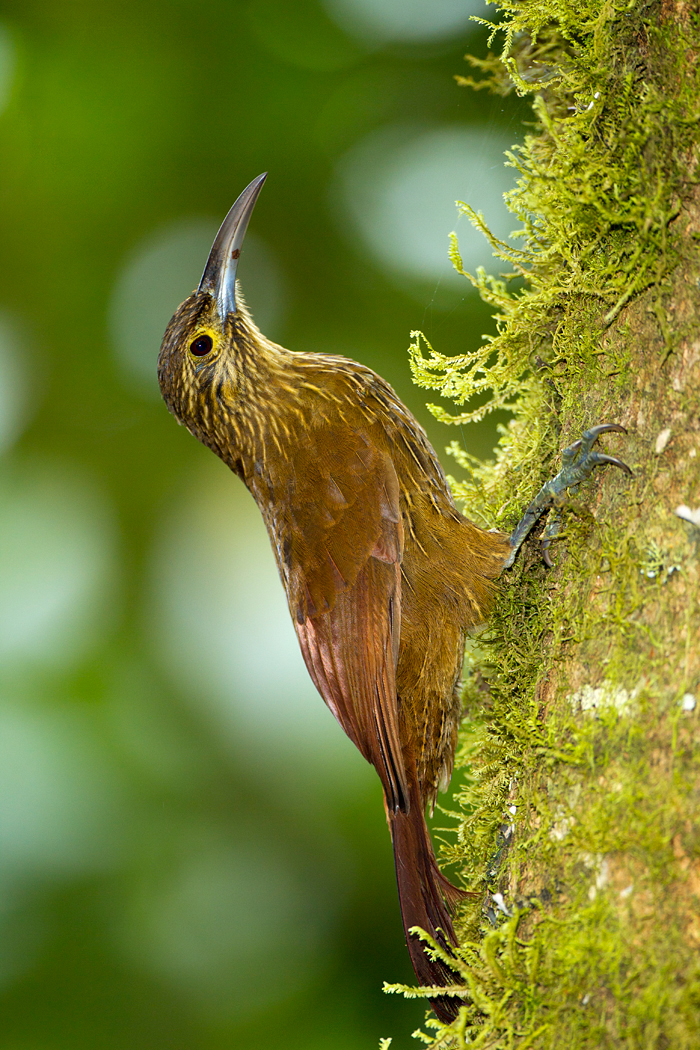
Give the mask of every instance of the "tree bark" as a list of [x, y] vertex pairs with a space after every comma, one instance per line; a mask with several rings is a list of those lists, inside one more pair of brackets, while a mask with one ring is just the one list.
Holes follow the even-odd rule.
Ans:
[[521, 180], [512, 202], [527, 231], [523, 252], [500, 249], [524, 280], [521, 290], [478, 274], [472, 279], [499, 309], [499, 335], [483, 349], [449, 361], [415, 344], [413, 363], [418, 381], [464, 400], [488, 386], [487, 406], [461, 414], [463, 422], [505, 405], [515, 414], [492, 465], [461, 458], [471, 474], [456, 490], [491, 523], [510, 528], [539, 485], [557, 469], [556, 452], [597, 422], [622, 423], [629, 436], [605, 435], [600, 444], [633, 467], [632, 480], [613, 468], [600, 469], [569, 501], [550, 571], [532, 539], [502, 584], [492, 620], [476, 651], [467, 684], [468, 716], [462, 740], [463, 818], [458, 845], [447, 852], [478, 897], [461, 915], [462, 975], [467, 1003], [451, 1030], [432, 1021], [434, 1045], [503, 1048], [697, 1048], [700, 1044], [700, 607], [700, 403], [698, 119], [699, 10], [686, 1], [515, 0], [501, 5], [502, 61], [518, 91], [532, 95], [537, 126], [515, 158]]

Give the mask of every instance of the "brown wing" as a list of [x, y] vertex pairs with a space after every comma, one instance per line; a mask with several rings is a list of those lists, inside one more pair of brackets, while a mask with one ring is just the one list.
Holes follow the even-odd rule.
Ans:
[[388, 805], [392, 811], [408, 809], [408, 792], [406, 774], [399, 737], [395, 677], [395, 650], [398, 637], [400, 613], [400, 566], [383, 564], [372, 556], [351, 589], [339, 596], [333, 611], [295, 624], [303, 657], [315, 685], [347, 734], [368, 761], [375, 766], [382, 782]]
[[405, 809], [408, 804], [407, 782], [399, 736], [395, 676], [400, 634], [401, 565], [403, 540], [398, 481], [390, 456], [378, 449], [364, 433], [337, 427], [313, 432], [313, 442], [295, 456], [295, 478], [287, 493], [284, 510], [274, 523], [276, 545], [291, 611], [305, 663], [315, 685], [349, 737], [378, 771], [391, 809]]
[[288, 572], [287, 590], [292, 614], [298, 623], [333, 609], [337, 596], [353, 585], [370, 555], [392, 563], [402, 560], [402, 546], [398, 534], [401, 527], [398, 480], [389, 456], [378, 449], [364, 432], [344, 427], [325, 427], [310, 432], [308, 442], [294, 451], [295, 472], [279, 502], [283, 520], [278, 517], [276, 532], [284, 534], [285, 549], [282, 553]]

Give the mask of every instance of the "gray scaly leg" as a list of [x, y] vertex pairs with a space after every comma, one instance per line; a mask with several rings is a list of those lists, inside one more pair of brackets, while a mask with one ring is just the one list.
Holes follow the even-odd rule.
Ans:
[[561, 521], [561, 507], [567, 490], [575, 490], [578, 485], [589, 477], [597, 466], [608, 464], [615, 466], [632, 476], [632, 471], [622, 460], [592, 449], [598, 438], [604, 432], [628, 433], [623, 426], [615, 424], [601, 424], [584, 432], [579, 440], [564, 450], [562, 454], [563, 466], [557, 475], [543, 486], [528, 507], [511, 536], [512, 551], [504, 567], [508, 568], [512, 565], [523, 542], [540, 517], [548, 508], [553, 507], [555, 511], [543, 534], [543, 555], [546, 565], [553, 566], [548, 549], [551, 542], [558, 533]]

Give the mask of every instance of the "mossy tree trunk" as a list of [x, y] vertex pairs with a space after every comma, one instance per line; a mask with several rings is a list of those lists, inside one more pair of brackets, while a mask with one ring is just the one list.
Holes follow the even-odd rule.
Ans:
[[499, 311], [499, 335], [482, 350], [454, 361], [414, 347], [417, 380], [463, 400], [483, 389], [492, 391], [486, 408], [462, 414], [461, 422], [506, 405], [514, 412], [493, 465], [467, 461], [471, 480], [456, 487], [493, 524], [508, 529], [541, 482], [557, 470], [557, 452], [595, 422], [621, 422], [629, 436], [605, 435], [600, 444], [633, 467], [633, 479], [612, 468], [599, 469], [570, 501], [550, 571], [532, 539], [502, 583], [492, 622], [479, 644], [467, 689], [470, 719], [463, 741], [464, 812], [459, 845], [449, 853], [478, 897], [462, 914], [463, 974], [468, 1003], [452, 1030], [433, 1024], [438, 1045], [501, 1048], [696, 1048], [700, 1046], [700, 552], [700, 192], [698, 187], [700, 18], [697, 1], [514, 0], [501, 5], [505, 65], [518, 90], [532, 94], [538, 127], [514, 158], [522, 179], [511, 201], [527, 232], [522, 251], [501, 250], [524, 280], [521, 289], [477, 274], [474, 280]]

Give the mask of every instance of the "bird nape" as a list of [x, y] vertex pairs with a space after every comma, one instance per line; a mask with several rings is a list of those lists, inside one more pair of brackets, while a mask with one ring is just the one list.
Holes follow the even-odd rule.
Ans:
[[457, 943], [450, 914], [462, 894], [439, 871], [424, 814], [450, 779], [462, 707], [458, 687], [466, 634], [487, 617], [496, 579], [547, 504], [588, 475], [600, 461], [621, 463], [590, 450], [602, 428], [591, 431], [572, 449], [569, 466], [535, 500], [514, 545], [506, 535], [481, 529], [458, 512], [440, 465], [423, 429], [381, 376], [344, 356], [290, 351], [268, 340], [255, 326], [236, 283], [236, 269], [249, 219], [266, 175], [260, 175], [241, 193], [217, 234], [198, 289], [177, 310], [165, 332], [158, 363], [160, 389], [171, 412], [240, 477], [256, 501], [267, 527], [305, 664], [316, 687], [344, 730], [380, 776], [393, 846], [402, 919], [411, 960], [420, 985], [451, 989], [429, 999], [439, 1019], [450, 1023], [461, 1005], [458, 974], [410, 931], [415, 926], [428, 933], [449, 959]]

